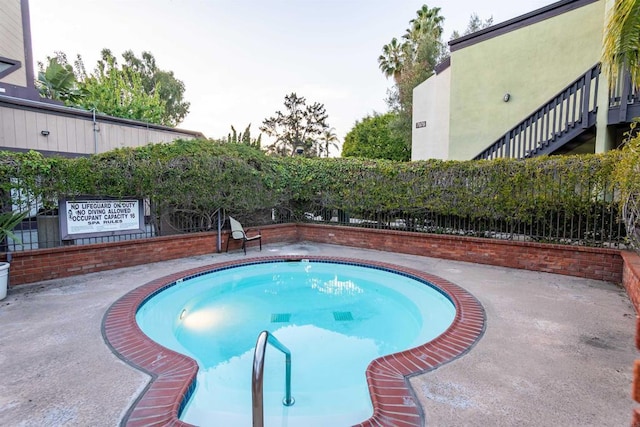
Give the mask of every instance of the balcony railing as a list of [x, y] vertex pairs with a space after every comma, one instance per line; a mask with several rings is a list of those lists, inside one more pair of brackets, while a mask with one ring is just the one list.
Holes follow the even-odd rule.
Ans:
[[608, 124], [629, 123], [636, 117], [640, 116], [640, 89], [632, 84], [629, 72], [619, 73], [618, 78], [611, 89], [611, 93], [609, 103]]

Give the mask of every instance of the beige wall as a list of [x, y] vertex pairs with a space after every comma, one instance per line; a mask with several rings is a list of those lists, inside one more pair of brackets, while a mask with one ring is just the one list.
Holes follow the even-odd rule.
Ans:
[[24, 43], [23, 36], [22, 17], [21, 4], [19, 0], [0, 0], [0, 41], [0, 57], [3, 57], [20, 61], [23, 67], [0, 79], [0, 82], [25, 87], [27, 86], [27, 79]]
[[[451, 82], [449, 159], [470, 159], [572, 82], [600, 60], [605, 16], [605, 1], [601, 0], [554, 17], [454, 51], [451, 56]], [[511, 95], [509, 102], [504, 102], [503, 97], [507, 92]]]
[[[93, 126], [93, 121], [89, 118], [75, 118], [43, 111], [34, 111], [4, 106], [0, 106], [0, 149], [30, 149], [54, 152], [78, 154], [91, 154], [95, 152], [95, 144]], [[97, 124], [97, 152], [103, 152], [122, 147], [136, 147], [145, 145], [149, 143], [169, 142], [179, 138], [194, 138], [192, 133], [154, 129], [148, 129], [143, 126], [138, 126], [105, 122], [98, 117]], [[49, 136], [43, 136], [40, 131], [49, 131]]]
[[[440, 74], [434, 75], [415, 88], [413, 92], [413, 119], [411, 160], [439, 159], [447, 159], [449, 147], [449, 127], [450, 105], [451, 75], [451, 68], [447, 67]], [[426, 127], [415, 127], [417, 122], [426, 122]]]

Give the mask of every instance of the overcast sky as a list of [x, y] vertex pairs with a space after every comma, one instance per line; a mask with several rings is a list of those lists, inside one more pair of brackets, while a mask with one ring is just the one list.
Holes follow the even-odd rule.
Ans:
[[[121, 59], [121, 52], [131, 49], [139, 56], [143, 50], [154, 54], [159, 68], [172, 71], [186, 86], [185, 98], [191, 103], [190, 113], [178, 127], [203, 132], [207, 137], [217, 138], [226, 136], [232, 124], [241, 131], [250, 123], [256, 135], [262, 121], [283, 107], [284, 96], [292, 91], [307, 98], [307, 103], [319, 102], [325, 105], [329, 117], [328, 122], [342, 139], [356, 121], [371, 113], [386, 111], [385, 96], [391, 84], [378, 69], [377, 59], [383, 46], [394, 37], [400, 38], [424, 1], [412, 0], [200, 0], [29, 0], [34, 64], [57, 51], [64, 51], [70, 59], [81, 53], [88, 71], [92, 71], [101, 50], [107, 47]], [[463, 31], [474, 11], [484, 20], [492, 16], [495, 24], [553, 3], [549, 0], [433, 0], [426, 3], [429, 7], [440, 7], [444, 22], [444, 35], [447, 40], [454, 30]]]

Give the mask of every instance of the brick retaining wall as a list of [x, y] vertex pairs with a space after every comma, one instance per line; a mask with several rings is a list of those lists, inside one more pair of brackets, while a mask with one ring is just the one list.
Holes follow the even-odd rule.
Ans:
[[[25, 251], [12, 253], [10, 272], [10, 286], [72, 276], [87, 273], [107, 270], [198, 255], [212, 254], [216, 252], [217, 232], [207, 232], [114, 242], [85, 245], [69, 246]], [[263, 244], [277, 242], [294, 242], [298, 240], [296, 224], [286, 224], [283, 225], [261, 227]], [[238, 250], [241, 246], [240, 241], [232, 241], [229, 246], [229, 250]], [[222, 250], [225, 249], [227, 233], [222, 235]], [[6, 254], [1, 254], [0, 260], [6, 261]], [[251, 242], [248, 247], [258, 243]]]
[[633, 252], [624, 251], [620, 253], [623, 260], [622, 283], [631, 301], [636, 309], [636, 313], [640, 312], [640, 256]]
[[622, 260], [619, 250], [610, 249], [534, 243], [433, 234], [418, 233], [388, 230], [306, 224], [298, 224], [300, 240], [390, 251], [410, 254], [522, 269], [554, 273], [619, 283], [622, 281]]
[[[351, 227], [308, 224], [284, 224], [261, 227], [264, 243], [307, 241], [390, 251], [439, 258], [562, 274], [619, 283], [623, 281], [623, 258], [619, 250], [496, 240], [476, 238]], [[217, 232], [170, 236], [118, 242], [14, 252], [10, 272], [10, 282], [12, 286], [39, 281], [190, 256], [215, 253]], [[627, 291], [634, 302], [640, 301], [640, 284], [630, 282]], [[241, 242], [231, 241], [230, 250], [239, 250]], [[227, 231], [222, 237], [222, 249], [225, 250]], [[628, 253], [625, 259], [633, 259], [634, 254]]]

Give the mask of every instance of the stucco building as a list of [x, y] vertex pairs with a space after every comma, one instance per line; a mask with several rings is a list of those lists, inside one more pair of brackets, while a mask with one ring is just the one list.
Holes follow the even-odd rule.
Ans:
[[414, 89], [413, 110], [412, 160], [433, 158], [459, 160], [478, 158], [514, 157], [520, 158], [546, 154], [603, 152], [616, 147], [620, 142], [623, 129], [627, 129], [632, 116], [640, 114], [636, 94], [627, 81], [622, 80], [611, 89], [599, 66], [608, 11], [614, 0], [562, 0], [526, 14], [449, 42], [451, 56], [436, 67], [434, 75]]

